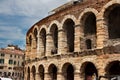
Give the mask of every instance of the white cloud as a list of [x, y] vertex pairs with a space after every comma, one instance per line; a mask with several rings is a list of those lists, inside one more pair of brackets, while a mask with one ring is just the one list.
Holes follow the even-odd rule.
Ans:
[[21, 29], [17, 27], [3, 26], [1, 26], [0, 29], [0, 38], [2, 39], [15, 40], [21, 40], [25, 39], [25, 35], [23, 34]]
[[[21, 19], [21, 22], [15, 22], [19, 20], [16, 20], [20, 18], [15, 18], [17, 19], [10, 22], [9, 21], [10, 19], [6, 18], [8, 19], [8, 22], [5, 18], [5, 22], [2, 16], [2, 19], [0, 16], [0, 46], [2, 46], [13, 43], [18, 41], [22, 41], [18, 43], [15, 44], [18, 44], [23, 48], [25, 44], [25, 36], [27, 35], [25, 35], [27, 31], [23, 30], [24, 29], [29, 29], [30, 27], [41, 19], [48, 15], [48, 11], [49, 12], [53, 9], [69, 1], [70, 0], [0, 0], [0, 15], [9, 16], [20, 16], [25, 17]], [[12, 25], [10, 24], [15, 24], [15, 26], [11, 26]], [[17, 26], [16, 23], [19, 23]], [[9, 26], [7, 25], [11, 25]]]
[[0, 9], [3, 9], [1, 10], [0, 11], [0, 13], [10, 15], [20, 15], [34, 17], [42, 16], [46, 16], [48, 12], [54, 8], [55, 8], [68, 1], [69, 0], [60, 0], [62, 1], [58, 0], [3, 0], [5, 1], [1, 1], [0, 4]]

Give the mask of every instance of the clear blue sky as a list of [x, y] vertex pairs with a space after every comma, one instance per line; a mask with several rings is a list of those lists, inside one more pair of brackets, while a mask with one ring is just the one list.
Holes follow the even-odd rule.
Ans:
[[71, 0], [0, 0], [0, 48], [4, 48], [5, 47], [9, 44], [11, 44], [18, 45], [20, 48], [25, 49], [25, 41], [26, 43], [25, 39], [27, 30], [34, 24], [41, 19], [48, 15], [48, 11], [49, 12], [53, 9]]

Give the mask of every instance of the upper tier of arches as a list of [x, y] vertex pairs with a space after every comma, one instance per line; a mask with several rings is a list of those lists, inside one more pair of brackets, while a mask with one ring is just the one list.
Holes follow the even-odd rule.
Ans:
[[[29, 32], [28, 33], [26, 37], [27, 50], [29, 54], [32, 53], [40, 53], [40, 55], [44, 55], [42, 56], [49, 55], [47, 56], [54, 54], [60, 54], [68, 52], [72, 52], [81, 51], [89, 49], [101, 48], [105, 46], [110, 42], [111, 44], [113, 39], [117, 39], [117, 41], [120, 37], [119, 27], [120, 25], [120, 1], [118, 0], [112, 0], [110, 1], [102, 7], [101, 6], [101, 10], [97, 10], [96, 8], [86, 8], [81, 12], [78, 11], [79, 15], [79, 16], [76, 17], [76, 14], [72, 13], [72, 14], [70, 13], [63, 16], [58, 16], [58, 18], [62, 17], [61, 20], [58, 19], [39, 25], [36, 24], [33, 29]], [[40, 21], [39, 23], [41, 23]]]

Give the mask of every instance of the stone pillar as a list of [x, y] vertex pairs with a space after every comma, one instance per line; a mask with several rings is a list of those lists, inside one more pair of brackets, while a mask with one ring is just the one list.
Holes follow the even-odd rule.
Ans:
[[41, 80], [39, 72], [36, 72], [35, 80], [36, 79], [37, 80]]
[[57, 80], [64, 80], [64, 76], [63, 76], [62, 72], [58, 72], [57, 75]]
[[[98, 76], [105, 76], [105, 74], [106, 74], [104, 69], [101, 65], [101, 69], [100, 67], [98, 71]], [[99, 80], [106, 80], [108, 79], [102, 78]]]
[[51, 78], [49, 74], [50, 73], [46, 73], [45, 72], [44, 77], [45, 75], [44, 80], [51, 80]]
[[36, 42], [36, 41], [33, 37], [32, 42], [32, 47], [31, 51], [32, 49], [31, 53], [31, 57], [32, 59], [36, 57], [37, 55], [36, 51], [37, 52], [36, 44], [35, 46]]
[[63, 29], [59, 29], [61, 30], [58, 30], [58, 54], [65, 54], [67, 51], [67, 41], [65, 37], [65, 33]]
[[33, 75], [32, 71], [31, 73], [30, 71], [30, 80], [34, 80]]
[[80, 24], [76, 25], [75, 26], [75, 35], [74, 48], [75, 52], [79, 52], [80, 50]]
[[37, 58], [41, 57], [40, 50], [40, 37], [38, 35], [37, 46]]
[[80, 75], [80, 70], [75, 70], [74, 75], [74, 80], [81, 80]]
[[106, 24], [104, 19], [98, 19], [97, 22], [97, 48], [103, 48], [106, 41], [107, 41], [108, 37], [108, 29], [107, 24]]
[[28, 75], [27, 71], [23, 71], [25, 72], [24, 75], [24, 80], [27, 80], [27, 75]]
[[53, 40], [52, 39], [51, 34], [47, 34], [46, 39], [46, 56], [50, 56], [51, 54], [52, 44]]

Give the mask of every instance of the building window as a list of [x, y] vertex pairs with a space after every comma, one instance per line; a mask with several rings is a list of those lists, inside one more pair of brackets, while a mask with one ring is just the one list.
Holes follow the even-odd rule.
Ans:
[[1, 57], [4, 57], [6, 55], [3, 53], [1, 53]]
[[4, 59], [0, 59], [0, 64], [4, 64]]
[[14, 61], [14, 65], [16, 65], [16, 61]]
[[12, 54], [9, 56], [12, 57]]
[[0, 65], [0, 69], [3, 69], [5, 67], [1, 66]]
[[24, 56], [22, 56], [22, 59], [24, 59]]
[[13, 60], [9, 60], [9, 64], [13, 64]]
[[20, 58], [20, 56], [17, 57]]
[[11, 70], [13, 68], [11, 67], [7, 68]]
[[89, 39], [86, 40], [86, 45], [87, 49], [91, 49], [92, 47], [92, 41]]
[[16, 58], [16, 55], [14, 55], [14, 58]]
[[19, 65], [19, 60], [18, 62], [18, 67]]

